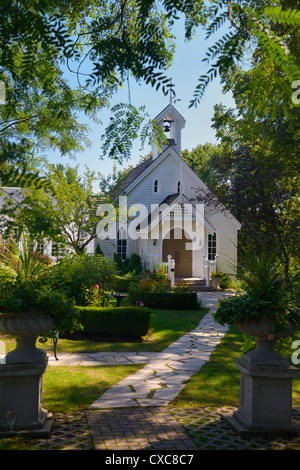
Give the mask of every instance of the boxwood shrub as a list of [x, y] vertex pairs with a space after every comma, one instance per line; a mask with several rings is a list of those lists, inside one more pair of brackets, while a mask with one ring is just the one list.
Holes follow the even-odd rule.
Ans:
[[144, 307], [118, 307], [114, 308], [92, 307], [81, 307], [75, 307], [80, 310], [79, 321], [83, 327], [82, 334], [91, 334], [111, 336], [126, 336], [139, 337], [144, 336], [148, 332], [150, 320], [151, 310]]
[[132, 279], [128, 277], [122, 277], [124, 276], [115, 275], [113, 281], [112, 286], [114, 290], [121, 292], [128, 292]]
[[196, 309], [201, 306], [198, 300], [196, 292], [179, 292], [181, 293], [173, 292], [153, 292], [140, 290], [132, 287], [129, 291], [129, 301], [132, 306], [141, 301], [143, 305], [149, 308], [174, 309]]

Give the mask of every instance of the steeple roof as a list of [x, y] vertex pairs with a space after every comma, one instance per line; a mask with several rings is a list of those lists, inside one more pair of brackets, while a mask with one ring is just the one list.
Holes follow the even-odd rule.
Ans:
[[160, 122], [169, 115], [173, 116], [180, 124], [182, 129], [185, 127], [186, 120], [184, 118], [179, 112], [173, 105], [174, 104], [170, 103], [152, 120], [158, 122]]

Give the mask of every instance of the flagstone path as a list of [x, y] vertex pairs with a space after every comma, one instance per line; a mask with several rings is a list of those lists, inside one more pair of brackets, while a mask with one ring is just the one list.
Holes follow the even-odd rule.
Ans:
[[[142, 370], [129, 376], [103, 394], [86, 410], [73, 415], [56, 416], [53, 432], [49, 439], [39, 442], [41, 449], [93, 449], [102, 451], [141, 450], [187, 452], [198, 450], [238, 449], [275, 450], [300, 449], [300, 438], [289, 439], [281, 438], [267, 439], [238, 436], [221, 417], [221, 413], [228, 413], [234, 411], [230, 407], [214, 408], [202, 408], [201, 403], [190, 409], [178, 409], [167, 406], [185, 385], [187, 380], [200, 369], [209, 359], [211, 353], [226, 333], [227, 329], [215, 323], [211, 314], [216, 308], [219, 298], [235, 294], [231, 292], [200, 292], [199, 296], [205, 306], [210, 309], [196, 328], [182, 337], [160, 353], [134, 353], [60, 354], [58, 362], [51, 356], [48, 363], [58, 366], [68, 364], [96, 365], [121, 364], [145, 364]], [[300, 409], [292, 411], [294, 419], [300, 430]]]
[[95, 365], [128, 364], [145, 364], [145, 366], [136, 373], [130, 375], [109, 389], [91, 405], [89, 409], [101, 409], [131, 407], [158, 407], [165, 406], [177, 396], [185, 385], [188, 379], [200, 369], [209, 359], [212, 352], [226, 333], [227, 328], [214, 322], [211, 312], [215, 310], [220, 297], [227, 297], [235, 294], [233, 292], [223, 291], [215, 292], [200, 292], [199, 296], [205, 306], [211, 309], [203, 318], [197, 327], [180, 338], [163, 351], [158, 353], [114, 353], [60, 354], [57, 362], [53, 357], [49, 357], [49, 365], [56, 365], [79, 364], [87, 366]]

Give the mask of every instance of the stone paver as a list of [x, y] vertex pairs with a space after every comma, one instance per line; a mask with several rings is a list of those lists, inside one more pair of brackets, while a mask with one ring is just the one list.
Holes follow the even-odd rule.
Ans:
[[[226, 333], [228, 328], [215, 323], [211, 313], [216, 307], [218, 299], [225, 296], [233, 295], [233, 293], [223, 292], [206, 292], [198, 295], [203, 299], [203, 304], [211, 310], [206, 314], [197, 327], [180, 338], [162, 352], [147, 357], [147, 363], [144, 368], [134, 374], [130, 375], [108, 390], [91, 405], [90, 409], [101, 409], [127, 407], [159, 407], [168, 405], [179, 393], [185, 385], [186, 381], [199, 370], [209, 359], [211, 353]], [[130, 359], [134, 361], [135, 355]]]
[[[194, 407], [187, 409], [157, 407], [153, 409], [137, 408], [102, 410], [90, 410], [86, 412], [62, 413], [56, 413], [54, 417], [54, 425], [50, 437], [46, 439], [27, 441], [27, 450], [32, 448], [43, 450], [120, 450], [159, 450], [195, 453], [195, 449], [200, 450], [300, 450], [300, 437], [271, 436], [267, 437], [240, 436], [233, 431], [228, 423], [221, 418], [221, 414], [232, 412], [235, 408], [227, 407], [218, 408], [210, 407]], [[292, 416], [293, 420], [300, 430], [300, 409], [292, 409]], [[134, 425], [135, 420], [139, 425]]]
[[[184, 336], [160, 353], [101, 353], [85, 355], [59, 355], [59, 361], [51, 360], [54, 365], [73, 364], [99, 364], [134, 363], [145, 364], [144, 368], [117, 384], [100, 397], [86, 412], [62, 415], [56, 418], [53, 432], [49, 439], [40, 442], [40, 448], [49, 450], [62, 449], [133, 450], [149, 450], [182, 451], [230, 449], [265, 450], [269, 449], [280, 450], [300, 449], [300, 437], [288, 438], [281, 437], [259, 438], [238, 436], [221, 417], [221, 414], [233, 412], [231, 408], [196, 407], [182, 410], [166, 405], [179, 393], [189, 378], [201, 368], [226, 332], [227, 329], [215, 324], [210, 312], [215, 309], [220, 296], [233, 294], [220, 292], [204, 292], [199, 294], [205, 305], [212, 310], [205, 316], [196, 329]], [[293, 409], [294, 422], [300, 427], [300, 409]]]
[[61, 366], [70, 365], [95, 366], [116, 365], [146, 364], [151, 360], [156, 357], [159, 353], [143, 352], [144, 353], [136, 352], [129, 352], [113, 353], [102, 352], [98, 353], [81, 353], [77, 354], [73, 353], [58, 353], [58, 360], [51, 354], [49, 354], [49, 365]]

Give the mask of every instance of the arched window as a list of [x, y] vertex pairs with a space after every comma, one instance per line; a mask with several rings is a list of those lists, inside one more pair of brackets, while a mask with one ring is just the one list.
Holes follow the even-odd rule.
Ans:
[[179, 194], [181, 189], [181, 185], [180, 181], [178, 181], [177, 186], [177, 191]]
[[154, 186], [153, 188], [155, 193], [159, 192], [159, 184], [158, 180], [155, 180], [154, 182]]

